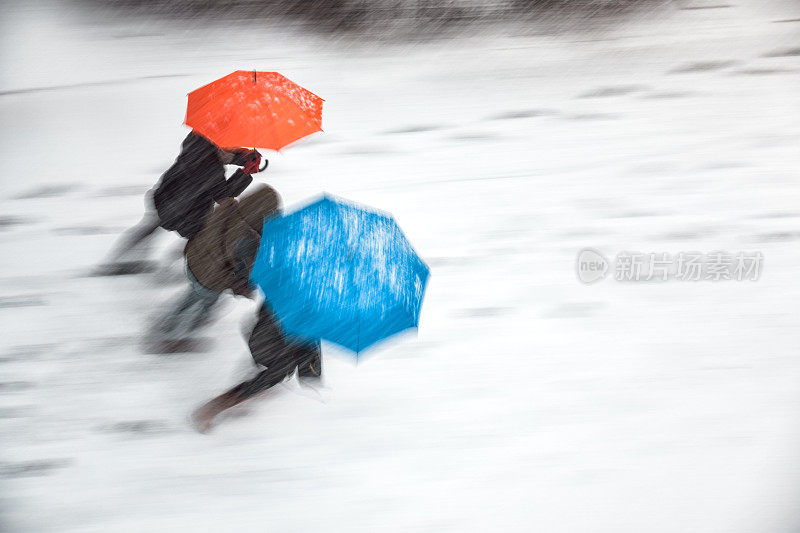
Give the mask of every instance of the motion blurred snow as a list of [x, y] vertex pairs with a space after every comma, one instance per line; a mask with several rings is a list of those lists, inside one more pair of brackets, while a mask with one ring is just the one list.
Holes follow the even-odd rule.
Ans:
[[269, 20], [287, 24], [299, 24], [303, 29], [323, 33], [327, 36], [343, 37], [347, 35], [373, 39], [397, 38], [434, 39], [453, 32], [472, 31], [486, 25], [499, 22], [507, 25], [511, 21], [522, 21], [527, 29], [545, 30], [550, 33], [576, 27], [586, 28], [620, 21], [614, 17], [639, 12], [651, 16], [661, 7], [675, 5], [669, 0], [368, 0], [291, 0], [269, 1], [237, 0], [143, 0], [77, 0], [91, 9], [96, 17], [98, 10], [116, 16], [133, 17], [148, 21], [161, 17], [177, 20], [183, 25], [190, 21], [235, 21], [239, 24]]
[[[12, 531], [396, 531], [787, 532], [798, 530], [800, 378], [797, 317], [800, 214], [797, 178], [800, 123], [800, 6], [791, 0], [681, 1], [650, 16], [640, 10], [612, 24], [565, 32], [527, 20], [478, 25], [454, 38], [382, 42], [300, 29], [299, 23], [263, 19], [235, 22], [125, 16], [45, 0], [2, 4], [0, 98], [3, 213], [0, 217], [0, 443], [0, 529]], [[254, 315], [254, 304], [226, 297], [218, 320], [207, 332], [206, 351], [166, 356], [142, 353], [141, 336], [150, 317], [184, 288], [178, 259], [156, 275], [104, 278], [88, 276], [122, 230], [139, 220], [143, 195], [172, 161], [187, 130], [182, 126], [187, 92], [238, 68], [280, 71], [326, 99], [322, 133], [274, 155], [264, 176], [291, 206], [324, 191], [390, 212], [432, 270], [418, 332], [382, 345], [357, 365], [334, 346], [324, 345], [326, 390], [308, 395], [293, 380], [233, 411], [211, 435], [198, 435], [186, 421], [193, 407], [237, 382], [248, 369], [249, 355], [239, 329]], [[580, 283], [575, 274], [575, 254], [588, 247], [610, 258], [619, 252], [758, 251], [765, 257], [758, 282]], [[181, 241], [164, 232], [154, 256], [166, 259]]]

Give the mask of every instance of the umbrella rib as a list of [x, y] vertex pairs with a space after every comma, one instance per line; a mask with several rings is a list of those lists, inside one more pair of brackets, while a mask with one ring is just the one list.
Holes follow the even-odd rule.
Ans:
[[279, 152], [282, 146], [282, 140], [280, 139], [279, 130], [277, 126], [278, 121], [280, 118], [279, 114], [274, 112], [272, 101], [273, 96], [270, 94], [270, 98], [266, 100], [268, 112], [269, 112], [271, 118], [273, 113], [276, 115], [275, 119], [268, 121], [272, 128], [272, 133], [277, 143], [275, 147], [268, 147]]
[[[283, 109], [289, 116], [289, 111], [293, 110], [289, 107], [294, 105], [294, 102], [290, 96], [285, 92], [281, 92], [282, 104]], [[286, 146], [292, 142], [292, 140], [287, 140], [287, 135], [285, 135], [283, 131], [280, 135], [281, 148]]]
[[[297, 116], [300, 116], [306, 118], [308, 117], [307, 113], [291, 98], [285, 95], [282, 95], [285, 100], [289, 105], [285, 105], [285, 107], [289, 107], [289, 110], [295, 111]], [[287, 141], [285, 136], [281, 141], [284, 147], [303, 138], [309, 135], [315, 131], [321, 131], [321, 128], [318, 129], [311, 132], [304, 133], [299, 137], [291, 139]]]

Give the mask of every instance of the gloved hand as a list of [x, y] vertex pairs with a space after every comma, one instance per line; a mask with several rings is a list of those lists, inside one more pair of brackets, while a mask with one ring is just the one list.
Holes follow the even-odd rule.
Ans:
[[252, 174], [264, 169], [260, 169], [262, 155], [256, 150], [246, 149], [240, 149], [235, 151], [234, 152], [234, 156], [231, 161], [231, 164], [243, 167], [243, 171], [247, 174]]
[[243, 167], [243, 172], [249, 175], [260, 171], [261, 158], [261, 154], [254, 150], [254, 153], [252, 157]]

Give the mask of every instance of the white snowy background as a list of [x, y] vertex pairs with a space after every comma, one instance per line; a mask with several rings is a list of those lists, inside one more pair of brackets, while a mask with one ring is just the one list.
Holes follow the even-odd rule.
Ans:
[[[798, 315], [800, 250], [800, 4], [790, 0], [681, 3], [706, 9], [669, 9], [589, 32], [522, 31], [510, 25], [431, 42], [357, 43], [252, 21], [237, 27], [94, 17], [63, 2], [5, 2], [0, 20], [0, 198], [0, 529], [11, 531], [298, 531], [793, 532], [800, 528], [800, 367]], [[254, 312], [254, 303], [226, 296], [203, 352], [169, 355], [145, 354], [140, 343], [149, 317], [183, 289], [179, 261], [159, 274], [113, 278], [89, 277], [122, 230], [139, 220], [143, 194], [172, 162], [182, 139], [186, 92], [239, 68], [278, 71], [325, 98], [324, 132], [275, 155], [262, 179], [278, 189], [288, 206], [325, 191], [392, 212], [432, 271], [418, 332], [389, 341], [358, 362], [328, 344], [324, 346], [326, 391], [314, 396], [291, 381], [231, 412], [211, 435], [199, 435], [187, 422], [191, 410], [244, 377], [250, 357], [240, 330]], [[573, 261], [584, 246], [604, 252], [761, 251], [765, 263], [758, 282], [578, 283]], [[162, 257], [180, 241], [163, 232], [153, 257]]]

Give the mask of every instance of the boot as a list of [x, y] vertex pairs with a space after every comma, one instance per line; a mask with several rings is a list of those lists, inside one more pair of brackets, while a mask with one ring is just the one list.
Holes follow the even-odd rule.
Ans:
[[207, 433], [212, 429], [214, 418], [226, 410], [240, 403], [246, 399], [245, 395], [239, 394], [238, 387], [216, 397], [195, 410], [192, 416], [192, 420], [193, 424], [197, 430], [202, 433]]
[[297, 374], [299, 383], [306, 386], [316, 387], [320, 385], [322, 380], [322, 368], [321, 353], [318, 349], [313, 357], [307, 363], [298, 366]]

